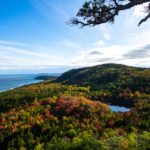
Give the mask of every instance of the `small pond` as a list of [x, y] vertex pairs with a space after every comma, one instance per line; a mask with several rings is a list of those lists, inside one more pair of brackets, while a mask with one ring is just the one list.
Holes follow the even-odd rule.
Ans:
[[113, 112], [126, 112], [130, 111], [130, 109], [126, 107], [119, 106], [109, 105], [109, 106]]

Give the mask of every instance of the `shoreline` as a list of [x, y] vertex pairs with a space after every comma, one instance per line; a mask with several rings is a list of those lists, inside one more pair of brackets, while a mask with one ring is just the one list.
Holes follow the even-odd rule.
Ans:
[[0, 93], [5, 92], [7, 92], [21, 87], [30, 85], [42, 82], [45, 80], [37, 80], [37, 81], [24, 84], [19, 85], [5, 90], [0, 90]]
[[[0, 75], [0, 81], [2, 81], [0, 88], [0, 93], [10, 91], [15, 89], [21, 87], [28, 85], [39, 83], [46, 80], [45, 77], [52, 78], [57, 78], [60, 74], [53, 73], [51, 74], [14, 74], [8, 75], [10, 74], [4, 75]], [[20, 82], [16, 81], [16, 83], [13, 83], [11, 86], [11, 84], [9, 85], [8, 86], [6, 81], [6, 86], [2, 86], [5, 85], [5, 82], [3, 82], [3, 77], [5, 80], [5, 77], [9, 77], [13, 76], [11, 77], [19, 76], [17, 77], [24, 76], [30, 76], [30, 75], [32, 76], [31, 79], [32, 77], [31, 81], [27, 81], [26, 83], [26, 78], [24, 81], [24, 79]]]

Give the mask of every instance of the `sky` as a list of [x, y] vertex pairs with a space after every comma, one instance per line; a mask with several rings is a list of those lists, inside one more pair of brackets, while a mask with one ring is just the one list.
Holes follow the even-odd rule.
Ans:
[[0, 70], [0, 74], [31, 73], [60, 73], [72, 68], [90, 66], [107, 63], [116, 63], [141, 67], [150, 67], [150, 19], [139, 27], [137, 25], [140, 19], [145, 16], [142, 5], [120, 13], [115, 19], [115, 24], [105, 24], [93, 27], [80, 28], [76, 26], [68, 25], [67, 23], [71, 18], [75, 16], [78, 10], [83, 4], [84, 0], [7, 0], [0, 0]]

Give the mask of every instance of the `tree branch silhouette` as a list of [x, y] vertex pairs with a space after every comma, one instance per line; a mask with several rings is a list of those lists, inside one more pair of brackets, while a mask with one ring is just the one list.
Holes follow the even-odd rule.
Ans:
[[[71, 24], [76, 25], [81, 25], [81, 27], [88, 26], [93, 26], [98, 25], [109, 22], [109, 23], [113, 23], [115, 19], [115, 18], [119, 13], [120, 12], [131, 8], [135, 6], [139, 5], [150, 2], [149, 0], [91, 0], [89, 1], [84, 3], [82, 7], [83, 8], [80, 8], [75, 18], [72, 18], [70, 21]], [[146, 17], [141, 20], [138, 25], [139, 26], [144, 22], [148, 20], [150, 17], [150, 3], [149, 4], [149, 6], [145, 9], [147, 10], [146, 13], [147, 13]]]

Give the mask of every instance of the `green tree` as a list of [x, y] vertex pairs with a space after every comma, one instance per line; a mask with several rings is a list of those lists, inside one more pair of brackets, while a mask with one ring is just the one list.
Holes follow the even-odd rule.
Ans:
[[150, 132], [144, 131], [143, 134], [141, 134], [138, 138], [138, 150], [149, 150], [150, 148]]
[[115, 137], [117, 136], [110, 138], [109, 137], [108, 142], [109, 150], [130, 150], [129, 143], [128, 139], [127, 139], [123, 137]]

